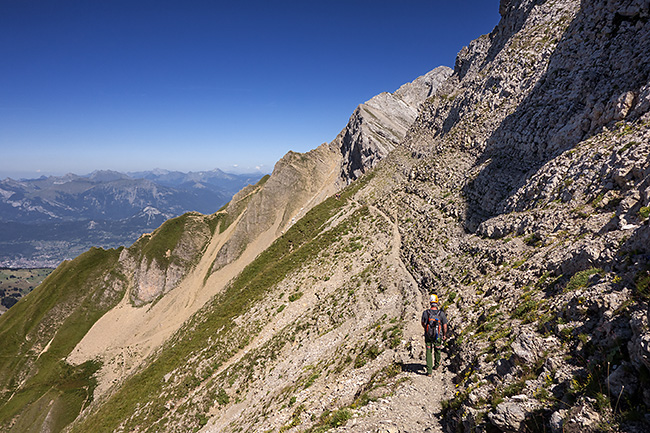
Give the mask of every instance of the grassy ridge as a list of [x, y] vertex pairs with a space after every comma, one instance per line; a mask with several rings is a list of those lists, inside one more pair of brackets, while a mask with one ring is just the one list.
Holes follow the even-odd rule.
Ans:
[[140, 248], [142, 256], [147, 258], [147, 263], [149, 266], [154, 259], [163, 267], [168, 267], [171, 262], [171, 257], [168, 252], [173, 251], [180, 239], [186, 226], [188, 219], [193, 214], [187, 213], [180, 216], [165, 221], [162, 225], [149, 235], [142, 236], [133, 246], [134, 249]]
[[0, 269], [0, 302], [4, 308], [10, 308], [22, 297], [28, 293], [41, 283], [53, 270], [48, 268], [36, 268], [34, 269]]
[[[212, 372], [234, 354], [249, 336], [236, 333], [233, 320], [257, 301], [270, 289], [305, 262], [346, 232], [347, 227], [341, 227], [322, 233], [326, 224], [362, 185], [359, 181], [342, 193], [339, 199], [331, 197], [312, 209], [242, 271], [222, 296], [217, 297], [192, 318], [161, 350], [158, 357], [145, 369], [128, 380], [121, 389], [96, 411], [73, 427], [72, 432], [112, 432], [125, 421], [123, 427], [127, 431], [146, 426], [147, 431], [161, 431], [165, 428], [157, 423], [165, 417], [167, 400], [183, 396], [161, 393], [166, 375], [183, 366], [192, 355], [202, 351], [202, 358], [212, 360]], [[202, 383], [197, 377], [188, 386], [191, 390]], [[216, 338], [225, 344], [209, 343]], [[188, 389], [177, 391], [187, 393]]]
[[[87, 363], [77, 367], [70, 366], [63, 360], [103, 314], [119, 302], [125, 291], [124, 277], [115, 271], [120, 250], [105, 250], [94, 248], [71, 261], [63, 263], [39, 286], [0, 318], [0, 340], [2, 344], [0, 355], [0, 385], [3, 391], [0, 397], [0, 426], [6, 426], [11, 419], [18, 416], [18, 421], [13, 431], [40, 431], [38, 421], [43, 414], [39, 407], [45, 408], [52, 402], [59, 411], [54, 411], [50, 416], [57, 431], [75, 418], [84, 403], [91, 397], [94, 384], [93, 374], [99, 366], [93, 363]], [[48, 351], [42, 351], [49, 344]]]

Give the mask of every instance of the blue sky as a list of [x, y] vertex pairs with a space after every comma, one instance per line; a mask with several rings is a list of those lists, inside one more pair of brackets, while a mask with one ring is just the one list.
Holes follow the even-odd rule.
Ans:
[[440, 65], [453, 66], [457, 51], [481, 34], [489, 33], [498, 22], [498, 0], [421, 1], [417, 0], [236, 1], [202, 0], [0, 0], [0, 177], [37, 177], [43, 174], [88, 173], [96, 169], [132, 171], [160, 168], [185, 171], [218, 168], [228, 171], [272, 170], [273, 164], [289, 150], [304, 152], [333, 139], [342, 129], [356, 106], [383, 91], [391, 91]]

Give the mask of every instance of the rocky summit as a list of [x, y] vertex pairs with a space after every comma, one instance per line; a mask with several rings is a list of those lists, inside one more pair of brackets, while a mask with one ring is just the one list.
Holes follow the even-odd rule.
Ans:
[[[382, 94], [359, 106], [337, 139], [304, 154], [290, 152], [276, 164], [273, 174], [239, 192], [225, 208], [211, 215], [192, 213], [170, 220], [126, 249], [93, 249], [61, 265], [40, 286], [0, 316], [0, 430], [11, 432], [398, 432], [650, 432], [650, 3], [646, 0], [501, 0], [499, 25], [461, 50], [453, 69], [439, 68], [392, 93]], [[437, 294], [450, 322], [441, 367], [426, 377], [421, 315], [432, 292]]]

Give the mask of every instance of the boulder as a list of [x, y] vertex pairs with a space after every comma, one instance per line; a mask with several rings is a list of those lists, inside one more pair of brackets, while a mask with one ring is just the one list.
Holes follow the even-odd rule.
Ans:
[[624, 361], [621, 365], [614, 369], [614, 371], [606, 378], [612, 398], [618, 400], [619, 396], [626, 397], [633, 397], [638, 387], [638, 373], [630, 363]]
[[603, 420], [600, 414], [594, 410], [590, 403], [583, 399], [581, 399], [579, 403], [570, 409], [562, 428], [563, 433], [584, 433], [602, 431], [599, 427]]
[[524, 329], [516, 338], [512, 345], [512, 347], [515, 357], [526, 363], [531, 364], [537, 361], [543, 350], [543, 343], [540, 337], [533, 332]]
[[520, 432], [526, 417], [526, 412], [524, 409], [522, 404], [517, 402], [501, 402], [496, 408], [495, 412], [489, 413], [488, 417], [491, 423], [502, 431], [507, 432]]
[[549, 422], [551, 429], [553, 433], [558, 433], [562, 432], [562, 428], [564, 423], [564, 418], [567, 410], [560, 410], [553, 413], [550, 418]]
[[650, 370], [650, 332], [648, 324], [648, 314], [650, 314], [650, 309], [647, 315], [644, 311], [638, 311], [634, 312], [630, 321], [630, 326], [634, 335], [628, 343], [628, 350], [630, 354], [630, 359], [634, 366], [638, 369], [644, 366]]

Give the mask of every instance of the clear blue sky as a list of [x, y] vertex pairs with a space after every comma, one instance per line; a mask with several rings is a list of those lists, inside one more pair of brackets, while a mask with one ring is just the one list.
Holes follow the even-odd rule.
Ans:
[[391, 91], [440, 65], [453, 66], [457, 52], [480, 34], [489, 33], [498, 22], [498, 0], [336, 0], [256, 1], [182, 0], [0, 0], [0, 177], [37, 177], [42, 174], [88, 173], [96, 169], [131, 171], [164, 168], [184, 171], [220, 168], [228, 171], [260, 168], [269, 173], [275, 162], [290, 150], [304, 152], [335, 138], [356, 106], [383, 91]]

